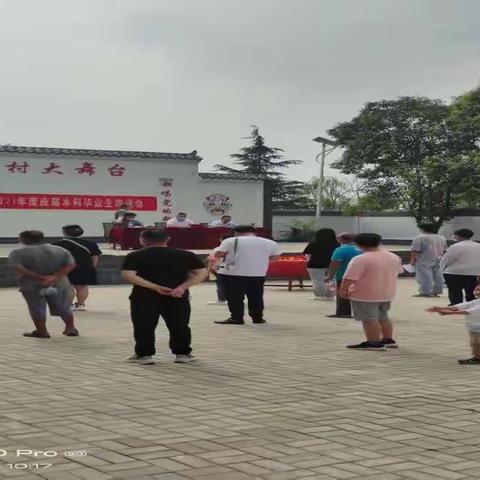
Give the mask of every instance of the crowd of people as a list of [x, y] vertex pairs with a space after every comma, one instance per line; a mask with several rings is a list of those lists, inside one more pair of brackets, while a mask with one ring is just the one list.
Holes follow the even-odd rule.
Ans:
[[[122, 278], [133, 286], [130, 301], [135, 351], [129, 362], [141, 364], [153, 364], [155, 352], [155, 332], [159, 319], [163, 318], [170, 335], [170, 347], [177, 363], [189, 363], [195, 360], [192, 354], [190, 322], [191, 312], [189, 289], [206, 280], [209, 271], [216, 276], [217, 304], [227, 304], [230, 314], [227, 319], [214, 322], [221, 325], [243, 325], [245, 321], [245, 296], [249, 316], [254, 324], [264, 324], [264, 285], [269, 263], [280, 257], [281, 251], [276, 241], [256, 236], [254, 226], [240, 225], [233, 228], [233, 235], [227, 235], [208, 257], [208, 266], [193, 252], [168, 247], [168, 230], [160, 228], [146, 228], [140, 235], [142, 249], [127, 254], [122, 269]], [[336, 301], [336, 312], [327, 316], [334, 318], [352, 318], [362, 323], [365, 340], [346, 347], [355, 350], [384, 351], [389, 348], [398, 348], [389, 314], [396, 293], [398, 278], [406, 269], [399, 256], [382, 248], [382, 238], [376, 233], [354, 234], [347, 232], [338, 235], [331, 229], [320, 229], [304, 251], [313, 285], [314, 300]], [[9, 262], [16, 271], [20, 288], [35, 328], [24, 337], [50, 338], [46, 323], [47, 305], [52, 315], [61, 317], [65, 324], [64, 336], [78, 336], [73, 311], [85, 311], [90, 286], [97, 283], [96, 266], [102, 253], [96, 243], [82, 238], [83, 230], [80, 225], [66, 225], [63, 229], [64, 238], [51, 244], [46, 243], [41, 231], [24, 231], [18, 236], [21, 246], [10, 253]], [[427, 311], [444, 315], [465, 315], [471, 342], [473, 357], [458, 361], [462, 364], [480, 364], [480, 298], [479, 278], [480, 274], [480, 245], [472, 240], [474, 233], [467, 228], [455, 231], [451, 247], [432, 225], [421, 225], [421, 234], [415, 237], [411, 246], [410, 267], [414, 268], [419, 290], [418, 297], [435, 298], [442, 294], [444, 282], [448, 289], [450, 304], [444, 307], [430, 307]], [[176, 220], [188, 223], [186, 216]], [[126, 210], [118, 219], [128, 216]]]

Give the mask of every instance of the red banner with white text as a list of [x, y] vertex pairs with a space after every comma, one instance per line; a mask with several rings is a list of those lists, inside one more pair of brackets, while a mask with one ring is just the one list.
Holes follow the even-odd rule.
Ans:
[[87, 195], [53, 194], [19, 193], [0, 193], [0, 209], [29, 209], [64, 210], [117, 210], [122, 204], [128, 204], [130, 209], [137, 211], [157, 211], [157, 197], [153, 196], [135, 196], [113, 195]]

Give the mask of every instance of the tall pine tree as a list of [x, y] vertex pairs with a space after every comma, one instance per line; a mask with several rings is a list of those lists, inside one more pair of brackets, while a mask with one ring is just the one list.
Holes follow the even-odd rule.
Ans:
[[229, 156], [234, 159], [235, 164], [242, 168], [233, 168], [223, 165], [216, 165], [215, 168], [219, 171], [229, 173], [243, 173], [259, 175], [263, 176], [270, 185], [272, 193], [272, 199], [273, 207], [278, 209], [299, 208], [303, 208], [304, 198], [304, 185], [302, 182], [286, 180], [283, 170], [303, 162], [296, 160], [283, 160], [284, 149], [266, 146], [264, 137], [260, 135], [258, 126], [252, 125], [252, 129], [250, 135], [246, 139], [250, 140], [250, 145], [240, 149], [240, 152]]

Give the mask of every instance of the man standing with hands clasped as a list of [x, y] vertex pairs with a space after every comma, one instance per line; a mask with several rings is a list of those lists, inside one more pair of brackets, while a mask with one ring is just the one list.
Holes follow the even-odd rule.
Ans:
[[188, 289], [202, 282], [208, 274], [203, 262], [193, 253], [186, 251], [167, 247], [169, 239], [167, 232], [162, 229], [147, 229], [141, 233], [140, 240], [144, 249], [131, 253], [126, 257], [122, 270], [122, 277], [129, 283], [134, 285], [130, 298], [132, 319], [135, 343], [135, 355], [128, 359], [127, 362], [145, 365], [154, 363], [152, 358], [155, 354], [155, 330], [161, 315], [170, 333], [170, 348], [175, 357], [175, 363], [189, 363], [193, 361], [191, 345], [191, 332], [189, 326], [191, 311]]

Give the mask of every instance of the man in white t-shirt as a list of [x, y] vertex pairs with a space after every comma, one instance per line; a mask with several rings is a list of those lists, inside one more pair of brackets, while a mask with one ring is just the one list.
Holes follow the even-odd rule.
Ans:
[[249, 314], [255, 324], [266, 323], [263, 317], [264, 305], [263, 297], [265, 278], [270, 261], [277, 259], [281, 254], [279, 245], [275, 241], [255, 236], [255, 226], [238, 226], [234, 228], [235, 237], [224, 240], [214, 253], [217, 258], [223, 258], [225, 266], [222, 272], [226, 296], [231, 317], [224, 321], [216, 321], [217, 324], [227, 324], [240, 325], [244, 324], [244, 298], [247, 297]]
[[176, 216], [176, 217], [167, 221], [166, 226], [169, 227], [184, 228], [188, 228], [195, 223], [192, 220], [188, 218], [187, 213], [183, 212], [179, 212]]
[[452, 305], [456, 305], [464, 302], [464, 297], [466, 302], [473, 301], [475, 298], [474, 291], [478, 283], [478, 277], [480, 277], [480, 244], [472, 240], [474, 233], [471, 229], [459, 229], [454, 232], [454, 237], [456, 241], [447, 251], [442, 258], [441, 265], [448, 291], [450, 303]]

